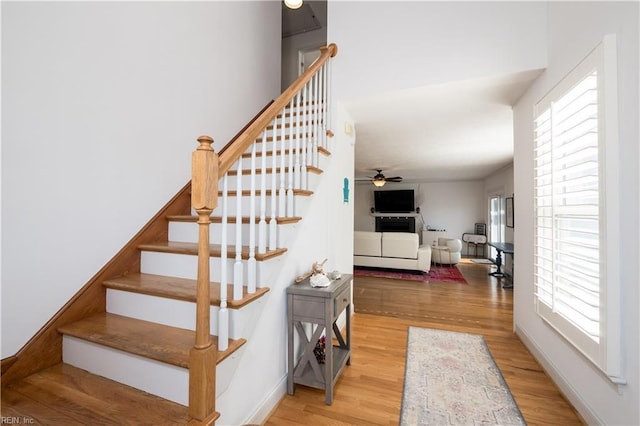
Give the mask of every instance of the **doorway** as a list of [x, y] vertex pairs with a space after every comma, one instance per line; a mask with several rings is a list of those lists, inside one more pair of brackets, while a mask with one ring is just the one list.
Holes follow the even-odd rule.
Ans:
[[300, 75], [319, 57], [321, 53], [320, 51], [320, 47], [315, 47], [311, 49], [299, 50], [298, 54], [299, 58], [298, 65], [299, 63], [298, 74]]
[[[492, 242], [505, 242], [505, 231], [506, 227], [505, 218], [506, 218], [505, 211], [505, 199], [504, 195], [491, 195], [488, 200], [489, 208], [489, 228], [488, 239]], [[495, 260], [497, 253], [494, 247], [489, 246], [489, 258]]]

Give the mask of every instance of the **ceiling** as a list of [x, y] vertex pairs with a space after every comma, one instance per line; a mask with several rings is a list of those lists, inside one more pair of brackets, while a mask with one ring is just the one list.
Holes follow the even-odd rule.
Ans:
[[[541, 70], [423, 87], [387, 93], [372, 93], [368, 96], [350, 101], [343, 101], [345, 107], [353, 119], [356, 131], [355, 162], [355, 180], [364, 180], [376, 174], [375, 170], [381, 169], [387, 177], [402, 176], [406, 182], [481, 180], [511, 163], [513, 158], [513, 127], [512, 106], [539, 75]], [[300, 9], [292, 10], [283, 6], [283, 38], [326, 26], [326, 1], [306, 1]]]
[[381, 169], [386, 176], [402, 176], [406, 182], [480, 180], [511, 163], [513, 158], [513, 127], [512, 106], [540, 73], [540, 70], [503, 76], [421, 87], [390, 93], [376, 94], [354, 101], [345, 101], [344, 105], [354, 120], [356, 131], [355, 162], [355, 178], [363, 178], [375, 174], [374, 170]]
[[317, 0], [315, 1], [304, 1], [302, 6], [298, 9], [290, 9], [282, 4], [282, 37], [285, 38], [309, 31], [316, 30], [327, 26], [327, 4], [326, 0]]

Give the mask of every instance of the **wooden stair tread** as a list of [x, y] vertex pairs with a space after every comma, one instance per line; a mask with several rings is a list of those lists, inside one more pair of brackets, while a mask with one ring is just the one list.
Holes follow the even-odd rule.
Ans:
[[[300, 189], [293, 189], [293, 194], [297, 196], [309, 196], [313, 195], [313, 191]], [[228, 190], [228, 196], [233, 197], [237, 196], [237, 190]], [[242, 196], [251, 196], [251, 190], [242, 190]], [[265, 191], [265, 195], [269, 196], [273, 193], [271, 189]], [[256, 190], [255, 193], [256, 196], [260, 196], [263, 192], [260, 190]], [[217, 196], [221, 197], [223, 195], [223, 191], [219, 191]]]
[[[58, 328], [60, 333], [158, 361], [184, 368], [189, 368], [189, 353], [195, 342], [195, 331], [178, 328], [108, 313], [100, 313]], [[218, 364], [245, 343], [246, 339], [229, 339], [229, 348], [223, 352], [218, 352]], [[211, 336], [213, 344], [217, 347], [217, 336]]]
[[[126, 275], [115, 277], [104, 281], [103, 285], [108, 288], [125, 291], [191, 302], [196, 303], [196, 293], [197, 281], [189, 279], [148, 274], [131, 273]], [[269, 291], [269, 288], [259, 288], [252, 294], [247, 293], [247, 288], [243, 286], [243, 295], [242, 299], [236, 300], [227, 300], [227, 307], [233, 309], [238, 309], [261, 297]], [[216, 306], [220, 306], [220, 283], [213, 281], [210, 285], [210, 303]], [[227, 295], [233, 295], [233, 284], [227, 284]]]
[[2, 389], [2, 415], [24, 419], [33, 419], [33, 424], [44, 425], [114, 425], [129, 424], [186, 425], [190, 420], [187, 407], [162, 398], [66, 364], [60, 363], [25, 378]]
[[[198, 217], [193, 215], [170, 215], [172, 216], [167, 216], [167, 220], [171, 222], [190, 222], [197, 223]], [[303, 219], [299, 215], [294, 217], [276, 217], [276, 223], [280, 225], [281, 224], [287, 224], [296, 223]], [[222, 223], [222, 216], [210, 216], [211, 223]], [[227, 223], [232, 224], [236, 224], [236, 216], [231, 216], [227, 218]], [[249, 216], [242, 216], [242, 224], [249, 224], [250, 220]], [[259, 219], [257, 216], [255, 219], [255, 223], [258, 223]], [[269, 221], [269, 218], [266, 218], [267, 222]]]
[[[307, 165], [306, 168], [308, 173], [318, 174], [322, 174], [323, 170], [317, 167], [311, 165]], [[246, 176], [251, 175], [251, 169], [247, 169], [243, 168], [241, 173]], [[237, 176], [239, 171], [235, 170], [231, 170], [227, 172], [229, 176]], [[269, 167], [265, 169], [265, 174], [269, 174], [273, 173], [273, 168]], [[256, 171], [256, 175], [260, 175], [263, 173], [259, 167]], [[277, 166], [276, 171], [277, 173], [281, 173], [282, 168]], [[290, 169], [287, 165], [285, 168], [285, 173], [289, 173]]]
[[[176, 242], [160, 242], [158, 243], [142, 244], [138, 246], [138, 250], [158, 252], [179, 254], [194, 255], [198, 254], [198, 243]], [[285, 248], [280, 248], [273, 250], [267, 250], [266, 253], [255, 253], [255, 259], [258, 261], [264, 261], [283, 254], [288, 250]], [[221, 244], [210, 244], [210, 257], [221, 257]], [[235, 258], [236, 254], [235, 245], [227, 245], [227, 258]], [[249, 259], [249, 247], [242, 246], [241, 258], [245, 260]]]

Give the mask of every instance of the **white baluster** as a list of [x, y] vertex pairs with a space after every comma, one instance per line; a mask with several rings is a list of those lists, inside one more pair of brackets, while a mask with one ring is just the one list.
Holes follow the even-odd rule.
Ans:
[[294, 180], [293, 181], [293, 187], [297, 189], [301, 188], [301, 179], [300, 172], [301, 174], [300, 153], [300, 146], [303, 130], [301, 124], [301, 100], [302, 90], [296, 96], [296, 108], [297, 112], [295, 134], [295, 161], [293, 173]]
[[[319, 82], [318, 105], [319, 123], [320, 125], [318, 133], [318, 147], [325, 147], [326, 127], [324, 111], [324, 65], [319, 70]], [[319, 158], [316, 159], [316, 164], [319, 164]]]
[[277, 117], [274, 123], [273, 140], [271, 151], [272, 166], [271, 179], [271, 190], [270, 201], [271, 209], [269, 224], [269, 250], [275, 250], [277, 246], [277, 209], [276, 211], [278, 198], [277, 193], [277, 145], [276, 141], [277, 129]]
[[[267, 227], [266, 224], [266, 194], [267, 190], [266, 185], [266, 167], [267, 155], [266, 146], [267, 130], [265, 129], [263, 133], [263, 142], [261, 145], [261, 165], [260, 194], [260, 218], [258, 226], [258, 253], [263, 254], [266, 252]], [[275, 120], [274, 122], [274, 130], [275, 128]]]
[[331, 106], [332, 108], [332, 93], [331, 89], [332, 81], [332, 61], [331, 59], [326, 63], [327, 69], [327, 76], [326, 80], [327, 94], [326, 100], [327, 118], [327, 128], [330, 133], [333, 128], [333, 120]]
[[254, 142], [251, 149], [250, 190], [250, 202], [249, 225], [249, 258], [247, 264], [247, 270], [248, 274], [247, 281], [247, 292], [250, 294], [255, 293], [256, 289], [256, 270], [255, 247], [256, 238], [255, 215], [256, 193], [256, 143]]
[[295, 117], [293, 113], [294, 109], [294, 103], [293, 98], [290, 103], [290, 111], [292, 111], [289, 130], [289, 148], [287, 181], [288, 183], [286, 197], [287, 195], [286, 216], [289, 217], [294, 217], [294, 201], [293, 186], [294, 182], [293, 169], [293, 138], [298, 136], [295, 136]]
[[322, 118], [323, 126], [323, 133], [322, 131], [323, 144], [322, 146], [326, 149], [328, 146], [328, 129], [329, 131], [328, 122], [328, 116], [327, 93], [327, 81], [328, 83], [327, 62], [322, 66], [323, 74], [323, 89], [322, 102], [323, 120]]
[[311, 162], [313, 166], [318, 167], [318, 143], [320, 127], [318, 110], [319, 104], [319, 84], [320, 76], [318, 71], [314, 77], [314, 101], [312, 107], [313, 114], [314, 120], [314, 133], [312, 149], [312, 158]]
[[227, 243], [228, 193], [228, 174], [225, 174], [222, 179], [222, 197], [221, 201], [222, 207], [221, 230], [221, 258], [220, 281], [220, 308], [218, 316], [218, 350], [223, 351], [228, 348], [229, 328], [229, 313], [227, 307], [227, 285], [228, 281], [227, 272]]
[[[286, 217], [286, 197], [285, 180], [286, 176], [285, 172], [286, 160], [285, 129], [285, 113], [286, 109], [284, 109], [282, 113], [282, 118], [280, 128], [280, 141], [281, 145], [280, 166], [280, 185], [278, 199], [279, 197], [278, 213], [280, 217]], [[274, 141], [275, 144], [275, 138]]]
[[242, 298], [243, 275], [242, 254], [242, 176], [241, 157], [238, 161], [237, 180], [237, 185], [236, 189], [237, 193], [236, 202], [235, 245], [236, 254], [235, 257], [234, 272], [233, 283], [234, 287], [233, 292], [233, 300], [238, 300]]
[[[307, 161], [307, 136], [308, 136], [311, 123], [308, 114], [305, 114], [305, 120], [304, 130], [301, 136], [302, 139], [301, 144], [301, 155], [302, 161], [300, 174], [301, 176], [301, 181], [300, 185], [303, 190], [308, 190], [308, 184]], [[309, 82], [307, 82], [304, 87], [304, 102], [309, 103]]]

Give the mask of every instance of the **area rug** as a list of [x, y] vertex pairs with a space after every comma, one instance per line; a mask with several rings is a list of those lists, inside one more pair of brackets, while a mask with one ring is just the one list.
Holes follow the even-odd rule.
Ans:
[[431, 266], [429, 273], [423, 274], [418, 272], [392, 269], [359, 267], [354, 267], [354, 276], [364, 276], [384, 278], [413, 281], [430, 282], [434, 283], [437, 282], [464, 284], [468, 284], [467, 282], [456, 266]]
[[472, 259], [471, 258], [471, 262], [478, 264], [493, 264], [492, 260], [481, 258], [474, 259], [476, 258]]
[[482, 336], [478, 335], [414, 327], [409, 327], [400, 425], [525, 425], [525, 421], [500, 371], [497, 367]]

